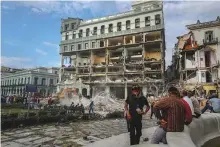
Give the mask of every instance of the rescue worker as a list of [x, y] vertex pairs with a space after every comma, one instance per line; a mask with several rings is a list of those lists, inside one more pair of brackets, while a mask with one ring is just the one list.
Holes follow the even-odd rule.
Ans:
[[[139, 144], [140, 140], [140, 138], [142, 135], [142, 115], [146, 114], [150, 108], [150, 107], [146, 98], [141, 94], [141, 90], [140, 86], [136, 85], [132, 87], [132, 90], [131, 95], [129, 95], [125, 102], [125, 108], [126, 118], [129, 119], [129, 123], [130, 141], [130, 145], [132, 145]], [[143, 107], [146, 106], [147, 106], [145, 111], [143, 111]]]

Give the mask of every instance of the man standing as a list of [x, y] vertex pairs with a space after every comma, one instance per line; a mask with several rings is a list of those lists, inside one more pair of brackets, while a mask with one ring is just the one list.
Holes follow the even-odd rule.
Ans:
[[[147, 99], [143, 96], [141, 96], [141, 90], [140, 86], [133, 86], [132, 88], [132, 92], [130, 96], [129, 95], [125, 102], [125, 110], [128, 115], [127, 119], [129, 119], [129, 123], [130, 141], [130, 145], [132, 145], [139, 144], [140, 140], [140, 138], [142, 135], [142, 115], [146, 114], [150, 108]], [[147, 106], [145, 111], [143, 111], [143, 107], [146, 106]]]
[[181, 97], [187, 102], [190, 107], [192, 114], [194, 114], [194, 110], [193, 105], [191, 100], [188, 96], [186, 91], [184, 89], [181, 93]]
[[94, 107], [93, 109], [94, 105], [94, 101], [92, 99], [91, 102], [89, 106], [89, 114], [93, 113], [92, 114], [94, 113]]
[[189, 93], [188, 91], [188, 96], [191, 100], [193, 105], [194, 111], [193, 117], [198, 118], [201, 116], [200, 104], [199, 103], [198, 99], [194, 96], [194, 92], [190, 91]]
[[[151, 143], [154, 144], [159, 144], [159, 142], [167, 143], [166, 140], [166, 132], [182, 132], [184, 129], [184, 120], [185, 122], [184, 115], [184, 106], [182, 102], [180, 101], [179, 97], [179, 93], [178, 89], [174, 87], [170, 87], [168, 91], [169, 95], [167, 98], [164, 98], [155, 103], [154, 108], [157, 111], [161, 111], [163, 112], [163, 116], [159, 116], [160, 119], [161, 117], [160, 125], [155, 131], [152, 137]], [[159, 115], [161, 114], [156, 114]]]

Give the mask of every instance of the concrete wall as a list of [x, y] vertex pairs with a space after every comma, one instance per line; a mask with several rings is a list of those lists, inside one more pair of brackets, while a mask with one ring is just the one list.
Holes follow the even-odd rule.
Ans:
[[185, 126], [184, 132], [171, 132], [167, 133], [167, 137], [168, 145], [170, 147], [200, 147], [207, 141], [217, 137], [220, 137], [220, 114], [209, 113], [205, 113], [198, 119], [193, 119], [192, 123], [188, 126]]
[[158, 60], [162, 59], [161, 58], [161, 52], [145, 52], [145, 58], [154, 58]]

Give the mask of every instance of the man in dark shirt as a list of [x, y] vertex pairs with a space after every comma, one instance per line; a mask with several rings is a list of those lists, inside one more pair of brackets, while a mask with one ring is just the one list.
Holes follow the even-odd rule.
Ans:
[[[140, 86], [133, 86], [132, 88], [132, 92], [130, 96], [129, 95], [125, 102], [125, 109], [127, 116], [128, 121], [129, 119], [129, 123], [130, 141], [130, 145], [132, 145], [139, 144], [140, 140], [140, 138], [142, 134], [141, 129], [142, 131], [142, 115], [146, 114], [150, 108], [147, 99], [143, 96], [141, 96], [141, 90]], [[147, 106], [145, 111], [143, 111], [143, 107], [146, 106]], [[129, 110], [128, 108], [129, 106]]]

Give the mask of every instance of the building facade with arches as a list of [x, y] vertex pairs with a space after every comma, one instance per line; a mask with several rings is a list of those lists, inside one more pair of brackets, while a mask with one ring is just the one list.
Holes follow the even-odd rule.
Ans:
[[16, 72], [1, 76], [1, 91], [2, 95], [12, 95], [10, 94], [24, 96], [26, 93], [26, 86], [29, 85], [33, 85], [37, 86], [37, 92], [40, 93], [41, 96], [48, 96], [56, 92], [56, 86], [58, 82], [58, 73], [59, 69], [54, 67], [47, 68], [43, 67], [37, 67], [39, 68], [28, 69], [20, 71], [16, 71]]

